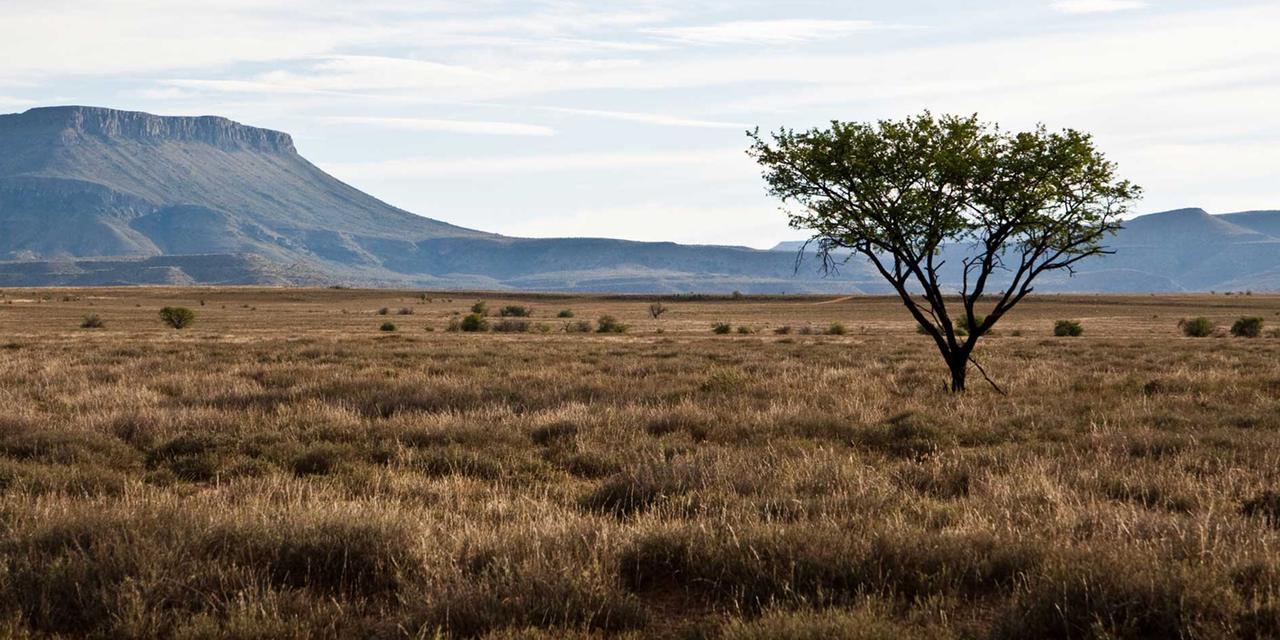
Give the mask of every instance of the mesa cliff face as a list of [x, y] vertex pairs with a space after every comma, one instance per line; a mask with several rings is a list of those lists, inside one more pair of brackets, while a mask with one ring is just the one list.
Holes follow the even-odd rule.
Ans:
[[267, 153], [295, 154], [296, 150], [291, 137], [286, 133], [242, 125], [225, 118], [214, 116], [186, 117], [164, 117], [138, 112], [131, 112], [95, 107], [68, 106], [37, 108], [18, 114], [0, 116], [0, 136], [15, 134], [58, 139], [62, 144], [73, 145], [81, 138], [124, 139], [147, 143], [170, 142], [198, 142], [226, 151], [244, 150]]

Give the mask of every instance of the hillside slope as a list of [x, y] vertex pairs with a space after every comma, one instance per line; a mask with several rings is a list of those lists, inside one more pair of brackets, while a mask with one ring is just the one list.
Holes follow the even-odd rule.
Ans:
[[[857, 289], [851, 278], [825, 279], [815, 272], [797, 274], [792, 259], [769, 252], [731, 247], [702, 247], [596, 239], [516, 239], [459, 227], [397, 209], [331, 177], [300, 156], [288, 134], [242, 125], [220, 117], [168, 117], [90, 107], [50, 107], [0, 117], [0, 237], [0, 282], [44, 284], [65, 276], [65, 265], [101, 258], [141, 260], [161, 256], [223, 256], [234, 265], [226, 272], [244, 274], [244, 284], [291, 281], [290, 272], [355, 284], [657, 291], [727, 290], [797, 292]], [[204, 279], [173, 265], [184, 274], [167, 276], [202, 283]], [[96, 265], [75, 283], [91, 284]], [[266, 260], [246, 263], [238, 255]]]

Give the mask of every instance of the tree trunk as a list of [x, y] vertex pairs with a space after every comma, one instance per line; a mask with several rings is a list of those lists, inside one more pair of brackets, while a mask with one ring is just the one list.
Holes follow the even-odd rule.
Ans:
[[948, 364], [951, 375], [951, 385], [950, 389], [952, 393], [963, 393], [965, 389], [968, 359], [966, 354], [949, 357]]

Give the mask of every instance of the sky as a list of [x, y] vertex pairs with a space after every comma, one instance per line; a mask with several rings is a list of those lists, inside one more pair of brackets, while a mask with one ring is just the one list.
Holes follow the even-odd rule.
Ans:
[[82, 104], [173, 115], [215, 115], [291, 133], [300, 152], [328, 172], [398, 207], [463, 226], [525, 237], [593, 236], [762, 247], [806, 235], [790, 228], [746, 153], [748, 129], [807, 128], [830, 122], [901, 118], [920, 112], [977, 114], [1006, 128], [1069, 127], [1092, 132], [1099, 147], [1147, 192], [1135, 213], [1199, 206], [1216, 213], [1280, 206], [1280, 2], [1144, 0], [901, 0], [897, 1], [639, 0], [630, 2], [369, 0], [0, 0], [0, 114], [51, 105]]

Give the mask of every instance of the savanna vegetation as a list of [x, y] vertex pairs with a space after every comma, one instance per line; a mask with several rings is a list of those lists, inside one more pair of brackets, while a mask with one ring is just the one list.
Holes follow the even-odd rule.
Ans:
[[[978, 350], [1007, 397], [982, 386], [951, 394], [947, 366], [898, 298], [508, 296], [375, 290], [144, 289], [0, 290], [0, 636], [136, 638], [431, 637], [909, 638], [1262, 638], [1280, 635], [1280, 340], [1280, 298], [1272, 296], [1031, 297], [1007, 314]], [[1211, 328], [1259, 318], [1257, 338], [1222, 330], [1188, 339], [1183, 318], [1203, 318]], [[199, 308], [199, 321], [177, 332], [156, 314], [163, 307]], [[408, 309], [387, 332], [381, 309]], [[1063, 318], [1084, 329], [1057, 338]], [[530, 313], [489, 316], [514, 306]]]

